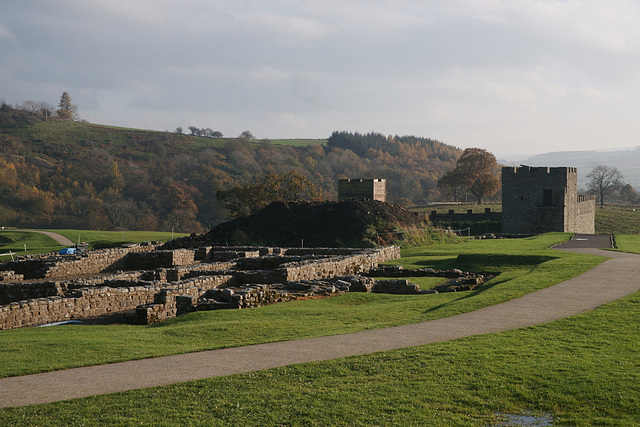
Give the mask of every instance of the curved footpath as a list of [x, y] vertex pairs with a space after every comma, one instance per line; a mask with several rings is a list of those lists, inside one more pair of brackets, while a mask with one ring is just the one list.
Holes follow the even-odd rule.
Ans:
[[640, 255], [594, 249], [594, 247], [608, 247], [608, 236], [602, 241], [600, 236], [576, 236], [572, 241], [556, 249], [606, 256], [611, 258], [580, 276], [510, 301], [456, 316], [410, 325], [346, 334], [185, 354], [0, 379], [0, 407], [21, 406], [176, 383], [198, 379], [249, 372], [299, 363], [319, 361], [395, 349], [520, 328], [552, 321], [587, 311], [640, 290]]
[[37, 233], [44, 234], [52, 238], [61, 245], [66, 246], [70, 246], [74, 245], [74, 242], [58, 233], [40, 230], [24, 229], [11, 230], [14, 231], [20, 231]]

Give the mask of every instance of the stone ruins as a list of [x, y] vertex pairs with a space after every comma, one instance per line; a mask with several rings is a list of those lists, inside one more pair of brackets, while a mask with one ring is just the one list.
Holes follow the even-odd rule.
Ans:
[[[204, 247], [193, 249], [163, 250], [156, 241], [121, 248], [97, 250], [79, 254], [34, 256], [0, 264], [0, 330], [78, 320], [151, 324], [196, 310], [239, 309], [298, 299], [333, 295], [345, 292], [368, 292], [402, 294], [415, 294], [474, 289], [484, 281], [483, 276], [452, 270], [443, 272], [428, 269], [402, 270], [401, 266], [379, 267], [379, 263], [400, 257], [400, 247], [392, 246], [369, 249], [245, 247]], [[436, 276], [450, 279], [445, 286], [434, 290], [423, 291], [403, 277]], [[372, 276], [393, 278], [386, 280], [374, 280]]]
[[375, 249], [293, 249], [245, 247], [206, 247], [194, 249], [161, 250], [154, 242], [124, 248], [99, 250], [81, 254], [40, 256], [0, 264], [0, 330], [79, 319], [95, 318], [134, 311], [137, 323], [153, 323], [198, 309], [243, 308], [304, 297], [346, 291], [359, 284], [317, 281], [323, 279], [368, 272], [380, 262], [400, 257], [399, 248], [395, 246]]

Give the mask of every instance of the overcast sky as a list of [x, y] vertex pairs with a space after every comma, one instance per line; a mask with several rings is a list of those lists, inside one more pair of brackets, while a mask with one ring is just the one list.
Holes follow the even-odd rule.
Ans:
[[170, 131], [191, 125], [219, 130], [226, 136], [236, 136], [245, 129], [260, 138], [326, 138], [335, 130], [422, 135], [462, 148], [482, 147], [501, 157], [508, 155], [640, 146], [640, 2], [629, 0], [449, 0], [443, 1], [287, 0], [254, 1], [232, 0], [0, 0], [0, 98], [11, 104], [32, 100], [57, 104], [63, 91], [68, 91], [82, 118], [94, 123]]

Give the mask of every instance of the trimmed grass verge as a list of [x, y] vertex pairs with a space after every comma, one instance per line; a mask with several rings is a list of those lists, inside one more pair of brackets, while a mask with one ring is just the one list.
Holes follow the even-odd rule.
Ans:
[[154, 326], [110, 325], [73, 325], [58, 327], [18, 329], [0, 332], [0, 377], [9, 376], [181, 353], [352, 332], [420, 322], [459, 314], [506, 301], [554, 284], [586, 271], [601, 262], [604, 258], [550, 250], [549, 246], [567, 239], [568, 235], [555, 233], [527, 239], [483, 241], [441, 245], [406, 250], [400, 262], [407, 267], [459, 268], [463, 270], [500, 273], [478, 291], [412, 296], [353, 293], [325, 299], [284, 303], [252, 309], [192, 313]]
[[586, 313], [535, 327], [368, 355], [278, 368], [262, 371], [43, 405], [0, 410], [0, 418], [8, 425], [129, 425], [133, 424], [166, 425], [186, 424], [259, 426], [266, 425], [393, 425], [474, 426], [501, 425], [508, 415], [538, 416], [559, 425], [640, 425], [640, 358], [637, 351], [637, 332], [640, 328], [640, 292]]

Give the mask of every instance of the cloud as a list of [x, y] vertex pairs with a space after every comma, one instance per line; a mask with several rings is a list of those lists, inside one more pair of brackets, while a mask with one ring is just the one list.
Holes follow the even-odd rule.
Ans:
[[[584, 124], [581, 114], [599, 117], [589, 123], [593, 135], [601, 134], [594, 127], [605, 126], [634, 134], [626, 112], [639, 108], [640, 90], [640, 6], [630, 0], [591, 1], [587, 0], [423, 0], [366, 1], [244, 0], [139, 0], [134, 2], [65, 0], [44, 2], [28, 1], [0, 2], [0, 45], [4, 60], [0, 70], [5, 88], [2, 95], [9, 103], [32, 99], [55, 103], [62, 91], [68, 91], [80, 108], [81, 116], [103, 123], [161, 129], [191, 125], [217, 128], [232, 135], [248, 128], [260, 136], [323, 137], [335, 129], [421, 134], [460, 146], [486, 144], [488, 149], [514, 149], [514, 138], [541, 134], [542, 122], [566, 136]], [[579, 131], [582, 145], [603, 143]]]
[[13, 33], [6, 26], [1, 23], [0, 24], [0, 41], [1, 39], [10, 40], [15, 40], [15, 37]]

